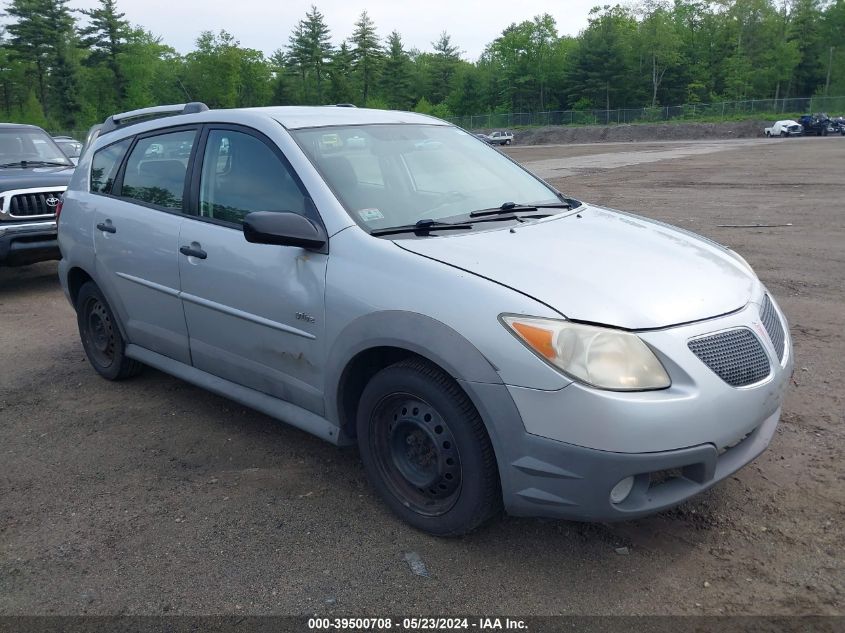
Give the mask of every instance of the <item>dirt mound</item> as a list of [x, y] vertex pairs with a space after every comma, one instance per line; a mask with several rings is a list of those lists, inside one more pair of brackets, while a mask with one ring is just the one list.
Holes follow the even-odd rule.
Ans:
[[771, 125], [771, 121], [757, 120], [710, 123], [691, 123], [625, 124], [602, 126], [554, 126], [515, 131], [514, 143], [524, 145], [650, 141], [651, 140], [687, 140], [745, 138], [762, 137], [764, 128]]

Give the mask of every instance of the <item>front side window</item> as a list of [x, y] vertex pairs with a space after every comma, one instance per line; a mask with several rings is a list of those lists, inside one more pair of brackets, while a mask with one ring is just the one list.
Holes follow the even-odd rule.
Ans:
[[293, 131], [294, 137], [354, 220], [368, 230], [414, 224], [421, 220], [439, 220], [450, 217], [465, 216], [473, 211], [500, 208], [504, 203], [531, 204], [561, 204], [561, 199], [548, 186], [472, 135], [452, 126], [417, 124], [379, 124], [375, 125], [306, 128]]
[[196, 134], [194, 130], [186, 130], [147, 137], [140, 139], [132, 150], [127, 161], [121, 191], [121, 196], [173, 210], [182, 210], [188, 161]]
[[21, 163], [31, 163], [36, 166], [40, 164], [63, 166], [72, 166], [73, 164], [50, 137], [42, 130], [38, 128], [7, 128], [0, 130], [0, 167], [21, 166]]
[[123, 157], [131, 142], [131, 138], [117, 142], [99, 150], [93, 155], [90, 182], [90, 191], [93, 193], [102, 193], [107, 194], [111, 193], [113, 183]]
[[307, 215], [306, 197], [287, 167], [267, 144], [251, 134], [230, 130], [210, 130], [204, 154], [200, 186], [200, 216], [241, 225], [247, 214], [256, 211], [287, 211]]

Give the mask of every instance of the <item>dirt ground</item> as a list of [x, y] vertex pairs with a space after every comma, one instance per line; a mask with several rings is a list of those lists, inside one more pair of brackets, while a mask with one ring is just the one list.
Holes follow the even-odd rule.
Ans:
[[[788, 314], [795, 345], [796, 371], [781, 424], [769, 450], [751, 465], [690, 503], [651, 518], [610, 525], [504, 518], [460, 540], [442, 540], [418, 533], [392, 516], [369, 489], [354, 449], [340, 450], [299, 431], [152, 370], [124, 383], [108, 383], [97, 376], [84, 359], [72, 311], [58, 287], [55, 262], [0, 273], [0, 614], [311, 614], [347, 615], [422, 614], [845, 614], [845, 487], [843, 413], [845, 310], [845, 138], [725, 143], [714, 151], [694, 152], [685, 144], [512, 148], [513, 155], [527, 164], [560, 159], [564, 176], [552, 181], [572, 196], [671, 222], [734, 247], [749, 261]], [[413, 575], [403, 556], [418, 553], [430, 576]], [[717, 224], [792, 224], [775, 228], [719, 228]], [[614, 152], [641, 152], [643, 160], [613, 160]], [[675, 149], [656, 162], [648, 153]], [[577, 156], [595, 158], [580, 170]], [[554, 175], [555, 163], [542, 163]]]

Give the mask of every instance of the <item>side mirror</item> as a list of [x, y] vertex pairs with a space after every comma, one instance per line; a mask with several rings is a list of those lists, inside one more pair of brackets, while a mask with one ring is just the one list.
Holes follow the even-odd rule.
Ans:
[[243, 232], [247, 241], [253, 243], [300, 247], [313, 250], [321, 250], [326, 246], [328, 238], [323, 227], [302, 215], [291, 212], [273, 212], [261, 211], [251, 213], [246, 216], [243, 223]]

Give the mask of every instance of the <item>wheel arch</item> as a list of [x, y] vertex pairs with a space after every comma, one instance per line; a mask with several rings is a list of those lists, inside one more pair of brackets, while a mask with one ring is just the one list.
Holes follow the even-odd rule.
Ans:
[[[460, 382], [475, 382], [493, 384], [502, 384], [501, 378], [493, 365], [472, 343], [446, 324], [421, 314], [399, 311], [386, 311], [362, 317], [351, 323], [336, 338], [337, 342], [328, 357], [326, 383], [327, 414], [342, 430], [347, 437], [355, 438], [355, 415], [360, 396], [369, 379], [382, 369], [411, 356], [419, 357], [432, 363]], [[476, 401], [472, 393], [467, 393], [471, 400]]]
[[81, 288], [86, 282], [91, 281], [96, 283], [91, 275], [85, 270], [79, 266], [75, 266], [70, 268], [67, 274], [67, 285], [69, 297], [73, 306], [76, 308], [78, 295]]

